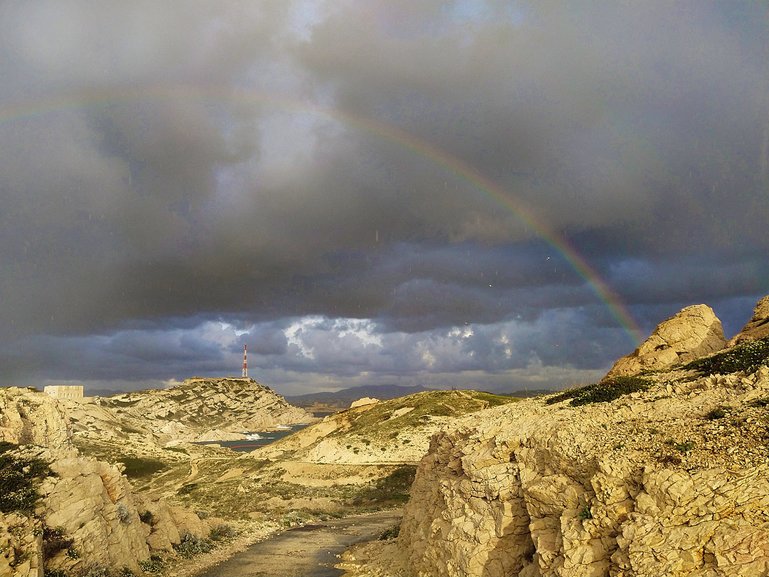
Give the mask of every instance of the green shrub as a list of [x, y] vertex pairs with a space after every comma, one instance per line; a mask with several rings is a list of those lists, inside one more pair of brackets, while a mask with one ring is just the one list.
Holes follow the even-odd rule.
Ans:
[[716, 374], [727, 374], [742, 371], [749, 373], [754, 371], [760, 366], [769, 364], [769, 337], [747, 342], [706, 358], [697, 359], [682, 367], [688, 370], [694, 370], [705, 376]]
[[691, 441], [687, 441], [680, 443], [675, 443], [674, 445], [675, 449], [681, 453], [685, 454], [691, 451], [694, 447], [694, 443]]
[[150, 525], [152, 525], [153, 519], [153, 514], [148, 510], [139, 514], [140, 521], [145, 524]]
[[631, 393], [648, 389], [651, 384], [649, 380], [636, 376], [619, 376], [600, 383], [585, 386], [568, 390], [547, 399], [545, 403], [549, 405], [568, 400], [571, 406], [577, 406], [601, 402], [609, 402]]
[[198, 484], [196, 483], [189, 483], [182, 486], [177, 490], [177, 494], [180, 495], [185, 495], [190, 493], [194, 490], [198, 488]]
[[130, 512], [126, 505], [122, 503], [117, 505], [117, 516], [120, 522], [125, 524], [129, 524], [131, 520]]
[[0, 451], [0, 512], [4, 513], [17, 512], [28, 513], [33, 511], [39, 498], [37, 490], [41, 481], [48, 476], [53, 475], [47, 462], [39, 458], [22, 456], [13, 451], [16, 446], [6, 442]]
[[382, 541], [387, 540], [394, 539], [398, 537], [400, 529], [400, 523], [388, 529], [381, 533], [378, 539]]
[[585, 505], [580, 511], [578, 515], [578, 516], [581, 520], [585, 520], [592, 519], [593, 517], [592, 512], [589, 505]]
[[238, 535], [238, 532], [230, 526], [225, 524], [216, 526], [212, 529], [209, 535], [209, 539], [216, 542], [221, 541], [227, 541], [231, 540]]
[[92, 565], [88, 570], [82, 577], [112, 577], [112, 574], [108, 568], [104, 566], [96, 564], [98, 565]]
[[374, 485], [362, 490], [353, 501], [354, 505], [374, 504], [379, 505], [404, 503], [408, 500], [409, 494], [409, 490], [414, 480], [416, 472], [416, 467], [412, 465], [404, 465], [394, 470], [390, 475], [376, 481]]
[[161, 574], [165, 566], [165, 562], [163, 558], [157, 555], [151, 555], [149, 559], [139, 562], [140, 568], [146, 573], [157, 574]]
[[213, 547], [212, 543], [207, 539], [201, 538], [188, 533], [182, 537], [181, 541], [178, 545], [174, 545], [174, 548], [178, 554], [185, 558], [189, 558], [195, 555], [209, 552]]

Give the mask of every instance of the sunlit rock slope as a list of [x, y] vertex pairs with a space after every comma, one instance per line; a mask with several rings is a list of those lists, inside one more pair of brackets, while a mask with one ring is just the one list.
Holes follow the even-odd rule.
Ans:
[[[420, 463], [397, 540], [369, 545], [349, 553], [344, 565], [351, 575], [502, 577], [506, 576], [621, 577], [698, 576], [749, 577], [769, 574], [769, 341], [756, 335], [755, 326], [764, 321], [753, 318], [738, 345], [695, 360], [685, 356], [685, 348], [675, 347], [678, 359], [655, 371], [607, 378], [600, 384], [479, 412], [459, 421], [453, 429], [433, 436], [428, 454]], [[692, 341], [689, 351], [701, 346]]]

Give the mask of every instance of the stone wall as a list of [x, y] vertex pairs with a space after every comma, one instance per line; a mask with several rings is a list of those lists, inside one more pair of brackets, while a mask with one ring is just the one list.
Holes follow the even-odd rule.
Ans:
[[80, 400], [84, 398], [84, 389], [82, 385], [52, 385], [44, 387], [44, 392], [52, 397], [73, 400]]

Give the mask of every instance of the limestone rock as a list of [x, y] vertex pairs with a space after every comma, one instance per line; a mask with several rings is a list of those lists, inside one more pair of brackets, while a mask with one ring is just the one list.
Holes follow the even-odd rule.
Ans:
[[752, 317], [739, 333], [728, 342], [730, 347], [745, 341], [759, 339], [769, 336], [769, 294], [760, 299], [755, 306]]
[[[346, 576], [429, 577], [505, 577], [512, 574], [524, 577], [748, 577], [769, 574], [769, 439], [766, 434], [769, 365], [751, 372], [696, 377], [676, 370], [651, 376], [649, 389], [627, 394], [612, 401], [570, 406], [567, 399], [533, 399], [480, 411], [459, 420], [432, 438], [429, 450], [419, 464], [397, 540], [367, 545], [365, 562], [346, 557]], [[724, 345], [719, 323], [708, 307], [690, 307], [654, 331], [660, 343], [670, 344], [680, 363]]]
[[368, 397], [364, 397], [352, 402], [350, 406], [351, 409], [354, 408], [373, 404], [380, 403], [379, 399]]
[[0, 389], [0, 440], [17, 444], [31, 444], [44, 446], [54, 453], [74, 453], [70, 442], [71, 432], [70, 422], [60, 402], [43, 393], [28, 389], [10, 387]]
[[42, 515], [47, 526], [61, 528], [66, 536], [74, 541], [72, 547], [77, 553], [76, 559], [62, 550], [46, 561], [46, 569], [58, 569], [75, 574], [85, 572], [92, 566], [127, 567], [137, 574], [141, 574], [139, 563], [147, 559], [153, 551], [171, 551], [186, 533], [199, 537], [207, 537], [210, 531], [208, 524], [192, 512], [179, 507], [171, 507], [162, 501], [145, 499], [135, 494], [132, 487], [116, 466], [90, 458], [75, 457], [53, 461], [50, 468], [57, 475], [46, 480], [42, 489], [44, 495]]
[[635, 375], [643, 371], [667, 369], [677, 364], [684, 363], [720, 350], [727, 346], [721, 323], [711, 308], [706, 305], [693, 305], [683, 309], [674, 316], [659, 324], [650, 337], [632, 353], [618, 360], [603, 379], [608, 379], [616, 376]]
[[39, 520], [16, 513], [0, 514], [0, 575], [11, 577], [42, 577], [43, 573], [42, 542], [42, 528]]

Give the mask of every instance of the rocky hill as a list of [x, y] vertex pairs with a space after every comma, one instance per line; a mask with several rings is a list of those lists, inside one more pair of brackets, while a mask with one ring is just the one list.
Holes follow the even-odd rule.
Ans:
[[502, 577], [573, 576], [651, 577], [666, 576], [756, 576], [769, 574], [769, 340], [761, 329], [769, 325], [768, 300], [763, 298], [746, 328], [726, 345], [718, 323], [707, 307], [690, 308], [661, 324], [649, 340], [617, 365], [601, 383], [483, 411], [458, 421], [452, 429], [433, 436], [427, 456], [420, 462], [397, 540], [366, 545], [348, 553], [344, 565], [349, 575]]
[[320, 422], [282, 440], [252, 452], [253, 458], [325, 464], [345, 464], [350, 465], [394, 463], [416, 463], [426, 454], [431, 436], [445, 428], [458, 417], [497, 405], [515, 402], [515, 398], [474, 391], [425, 391], [390, 400], [367, 402], [363, 404], [354, 403], [352, 408], [327, 417]]
[[[194, 378], [185, 380], [181, 385], [166, 389], [138, 391], [105, 398], [98, 398], [92, 403], [117, 417], [123, 430], [133, 428], [150, 432], [160, 444], [172, 441], [193, 441], [243, 439], [246, 432], [267, 430], [277, 426], [310, 422], [314, 417], [302, 409], [292, 406], [268, 387], [248, 378]], [[73, 416], [79, 421], [76, 430], [93, 430], [97, 420], [103, 421], [103, 413], [96, 411], [91, 416], [89, 404], [82, 404], [77, 412], [78, 405], [73, 405]]]

